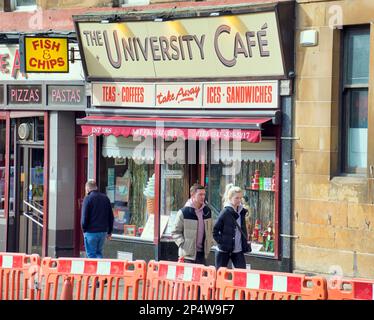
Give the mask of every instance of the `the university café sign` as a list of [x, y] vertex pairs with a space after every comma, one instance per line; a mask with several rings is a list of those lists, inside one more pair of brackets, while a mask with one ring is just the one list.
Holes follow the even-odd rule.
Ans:
[[[285, 72], [284, 68], [276, 12], [268, 12], [201, 18], [181, 19], [161, 22], [149, 21], [110, 23], [76, 21], [85, 62], [87, 75], [89, 80], [118, 79], [124, 80], [139, 79], [223, 79], [243, 77], [270, 77], [283, 76]], [[210, 90], [201, 86], [200, 90]]]

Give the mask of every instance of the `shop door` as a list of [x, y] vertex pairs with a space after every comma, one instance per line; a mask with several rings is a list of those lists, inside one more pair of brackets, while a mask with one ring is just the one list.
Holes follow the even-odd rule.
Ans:
[[84, 251], [84, 246], [83, 235], [80, 222], [81, 218], [81, 212], [83, 200], [85, 196], [85, 184], [87, 180], [88, 162], [88, 147], [87, 143], [77, 143], [77, 147], [76, 164], [77, 162], [76, 171], [76, 192], [75, 199], [76, 203], [75, 222], [75, 239], [74, 252], [75, 256], [80, 256], [80, 251]]
[[17, 164], [17, 189], [16, 193], [17, 203], [16, 213], [19, 224], [19, 240], [18, 238], [19, 252], [30, 254], [35, 253], [42, 255], [43, 216], [44, 210], [43, 198], [44, 192], [44, 184], [43, 180], [44, 174], [44, 150], [42, 147], [30, 146], [19, 146]]

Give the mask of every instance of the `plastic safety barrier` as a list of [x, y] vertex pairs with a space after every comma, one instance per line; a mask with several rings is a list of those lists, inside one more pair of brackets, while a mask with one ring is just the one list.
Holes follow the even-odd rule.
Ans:
[[354, 278], [356, 279], [342, 279], [333, 279], [329, 280], [327, 288], [328, 292], [327, 300], [374, 300], [374, 281], [372, 280]]
[[145, 291], [146, 265], [145, 261], [130, 261], [110, 259], [96, 259], [64, 258], [54, 259], [49, 257], [42, 260], [40, 279], [42, 290], [41, 298], [45, 300], [137, 300], [143, 300], [145, 296]]
[[302, 275], [287, 273], [270, 272], [253, 270], [232, 269], [220, 268], [217, 273], [216, 290], [216, 299], [219, 300], [325, 300], [327, 297], [326, 279], [322, 277], [309, 277]]
[[216, 271], [215, 267], [211, 266], [208, 267], [203, 265], [187, 263], [182, 263], [166, 261], [161, 261], [157, 262], [152, 259], [148, 264], [146, 287], [146, 299], [153, 300], [213, 300], [214, 298]]
[[38, 281], [37, 277], [41, 263], [40, 256], [36, 254], [29, 255], [21, 253], [0, 253], [0, 300], [33, 300], [37, 298], [38, 288]]

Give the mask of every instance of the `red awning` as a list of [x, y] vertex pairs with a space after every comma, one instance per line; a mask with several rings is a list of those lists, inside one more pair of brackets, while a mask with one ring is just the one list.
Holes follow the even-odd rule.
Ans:
[[130, 136], [147, 136], [167, 138], [173, 138], [182, 137], [185, 139], [192, 139], [196, 140], [203, 139], [246, 140], [253, 143], [261, 142], [261, 125], [273, 119], [269, 118], [253, 118], [231, 119], [209, 118], [162, 118], [150, 117], [146, 118], [115, 116], [88, 116], [82, 119], [78, 119], [77, 122], [81, 126], [83, 135], [109, 135], [129, 137]]

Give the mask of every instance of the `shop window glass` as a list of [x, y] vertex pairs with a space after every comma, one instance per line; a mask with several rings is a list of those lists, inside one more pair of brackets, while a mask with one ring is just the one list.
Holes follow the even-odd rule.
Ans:
[[[179, 209], [183, 208], [189, 196], [189, 183], [188, 164], [186, 164], [185, 143], [187, 143], [184, 139], [178, 138], [178, 140], [173, 142], [164, 142], [164, 148], [165, 162], [161, 166], [161, 216], [160, 231], [163, 236], [170, 238], [171, 236], [171, 230], [173, 229], [176, 215]], [[177, 154], [179, 151], [179, 158]]]
[[[138, 237], [148, 240], [153, 240], [153, 226], [154, 218], [154, 188], [155, 184], [154, 165], [154, 155], [152, 139], [147, 141], [134, 141], [132, 137], [128, 138], [111, 136], [103, 137], [102, 144], [102, 149], [100, 163], [100, 176], [99, 183], [100, 191], [105, 193], [109, 197], [113, 210], [115, 219], [113, 233], [114, 236]], [[152, 230], [152, 235], [149, 236], [149, 230]], [[142, 232], [147, 228], [147, 234]]]
[[[240, 154], [233, 150], [232, 142], [227, 149], [222, 143], [212, 141], [212, 146], [209, 152], [209, 157], [208, 170], [206, 182], [208, 189], [208, 200], [209, 204], [212, 209], [213, 219], [215, 221], [223, 207], [223, 203], [222, 199], [225, 191], [226, 185], [230, 183], [240, 187], [243, 191], [243, 205], [248, 211], [246, 218], [246, 222], [248, 237], [248, 241], [251, 242], [252, 249], [252, 253], [264, 255], [274, 255], [274, 242], [277, 236], [274, 234], [275, 212], [275, 140], [265, 141], [261, 143], [252, 144], [245, 142], [241, 142], [240, 147]], [[215, 143], [217, 147], [213, 147]]]
[[344, 83], [343, 92], [342, 135], [342, 150], [341, 154], [342, 160], [342, 171], [346, 173], [365, 173], [367, 165], [368, 120], [368, 85], [369, 69], [370, 39], [369, 28], [347, 28], [344, 33], [344, 45], [343, 58], [344, 64], [343, 75]]
[[0, 120], [0, 216], [4, 215], [5, 194], [5, 143], [6, 125], [6, 121], [1, 119]]

